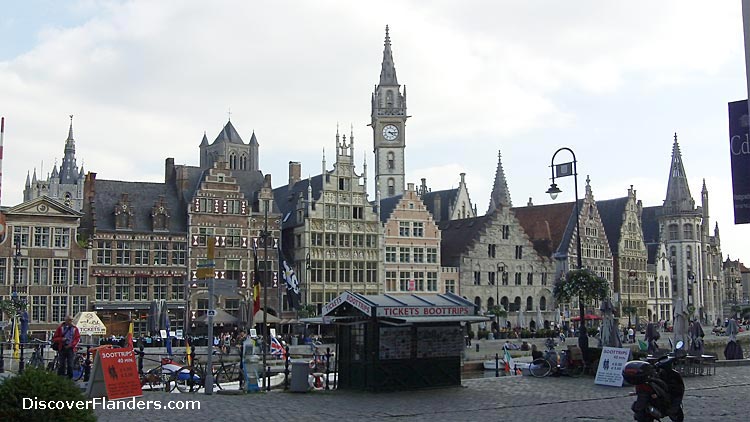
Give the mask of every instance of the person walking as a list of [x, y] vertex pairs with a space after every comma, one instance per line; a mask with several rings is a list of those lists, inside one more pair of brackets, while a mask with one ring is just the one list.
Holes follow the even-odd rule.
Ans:
[[69, 315], [65, 317], [64, 322], [59, 325], [54, 333], [52, 341], [58, 352], [58, 375], [65, 376], [69, 378], [73, 378], [73, 366], [76, 348], [80, 340], [80, 333], [77, 327], [73, 323], [73, 318]]

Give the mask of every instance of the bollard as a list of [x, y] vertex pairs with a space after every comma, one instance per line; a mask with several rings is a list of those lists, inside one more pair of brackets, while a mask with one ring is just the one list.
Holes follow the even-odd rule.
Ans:
[[24, 370], [25, 366], [24, 357], [24, 347], [23, 343], [20, 343], [20, 353], [19, 370], [19, 374], [22, 374]]
[[497, 377], [501, 376], [499, 374], [499, 354], [497, 353], [496, 352], [495, 359], [496, 366], [495, 371], [495, 376]]
[[4, 343], [2, 342], [0, 342], [0, 373], [4, 373], [5, 372], [4, 369]]
[[[84, 364], [84, 382], [88, 382], [90, 377], [91, 363], [92, 365], [91, 358], [91, 346], [87, 344], [86, 349], [86, 358]], [[142, 370], [142, 362], [141, 363], [140, 370]], [[142, 357], [141, 360], [142, 361]]]
[[326, 350], [325, 372], [326, 379], [325, 382], [325, 390], [330, 390], [329, 382], [329, 378], [330, 370], [329, 366], [331, 354], [330, 347], [327, 347]]
[[477, 342], [475, 346], [476, 348], [476, 352], [479, 352], [479, 348], [480, 348], [479, 342]]
[[289, 387], [289, 376], [290, 372], [289, 368], [290, 360], [289, 350], [289, 346], [285, 346], [285, 352], [286, 350], [285, 358], [285, 364], [284, 375], [285, 373], [284, 382], [284, 390], [287, 391]]
[[264, 375], [265, 379], [265, 386], [266, 391], [270, 391], [271, 389], [270, 382], [270, 378], [271, 368], [269, 364], [266, 368], [266, 371]]

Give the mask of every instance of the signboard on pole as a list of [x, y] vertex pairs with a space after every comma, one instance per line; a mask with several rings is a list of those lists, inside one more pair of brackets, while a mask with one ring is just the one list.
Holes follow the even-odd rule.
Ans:
[[741, 224], [750, 223], [750, 137], [748, 134], [749, 127], [748, 116], [748, 100], [743, 100], [729, 103], [729, 144], [730, 150], [735, 224]]
[[595, 384], [619, 387], [623, 386], [623, 379], [622, 372], [630, 354], [629, 348], [622, 348], [604, 347], [600, 358], [595, 380]]

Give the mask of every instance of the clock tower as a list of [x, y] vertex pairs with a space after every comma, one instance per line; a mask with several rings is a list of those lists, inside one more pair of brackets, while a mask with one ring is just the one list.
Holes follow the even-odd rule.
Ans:
[[406, 113], [406, 87], [401, 92], [401, 87], [398, 83], [392, 55], [388, 26], [386, 26], [384, 49], [379, 83], [372, 94], [371, 107], [371, 126], [373, 130], [373, 142], [375, 158], [375, 189], [381, 199], [403, 194], [405, 190], [405, 164], [404, 160], [405, 138], [405, 124], [408, 117]]

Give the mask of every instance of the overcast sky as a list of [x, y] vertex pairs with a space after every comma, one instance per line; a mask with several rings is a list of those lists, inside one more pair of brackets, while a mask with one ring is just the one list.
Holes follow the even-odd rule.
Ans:
[[[337, 123], [346, 134], [354, 126], [356, 164], [373, 164], [370, 96], [379, 77], [385, 25], [389, 25], [398, 80], [407, 87], [407, 181], [417, 183], [424, 176], [433, 191], [455, 187], [464, 171], [470, 195], [480, 214], [486, 212], [500, 150], [514, 206], [549, 203], [550, 159], [558, 147], [567, 146], [577, 153], [581, 196], [588, 174], [596, 200], [623, 197], [631, 184], [646, 207], [663, 204], [674, 136], [677, 132], [692, 195], [698, 204], [704, 178], [710, 194], [711, 230], [719, 223], [723, 255], [750, 265], [749, 226], [733, 224], [727, 102], [747, 98], [740, 0], [708, 1], [375, 1], [108, 1], [0, 0], [0, 114], [6, 118], [2, 189], [3, 206], [19, 204], [28, 170], [44, 176], [61, 160], [69, 122], [68, 114], [73, 114], [77, 162], [104, 179], [135, 181], [163, 181], [165, 157], [174, 157], [177, 164], [198, 165], [198, 146], [205, 130], [212, 142], [229, 117], [246, 143], [254, 130], [260, 144], [261, 171], [272, 174], [274, 187], [286, 184], [288, 160], [301, 161], [303, 176], [320, 174], [324, 147], [329, 170], [334, 160], [334, 139]], [[562, 179], [560, 201], [573, 201], [573, 179]]]

